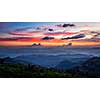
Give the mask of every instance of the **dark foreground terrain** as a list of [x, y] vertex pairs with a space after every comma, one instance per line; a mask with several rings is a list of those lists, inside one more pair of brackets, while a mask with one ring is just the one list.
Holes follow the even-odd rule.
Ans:
[[[9, 59], [9, 57], [7, 58], [0, 58], [0, 78], [100, 78], [100, 57], [94, 57], [89, 59], [83, 63], [82, 64], [70, 69], [62, 69], [52, 68], [42, 67], [38, 65], [24, 64], [19, 64], [21, 63], [17, 64], [5, 63], [7, 59]], [[66, 63], [68, 63], [67, 61]]]

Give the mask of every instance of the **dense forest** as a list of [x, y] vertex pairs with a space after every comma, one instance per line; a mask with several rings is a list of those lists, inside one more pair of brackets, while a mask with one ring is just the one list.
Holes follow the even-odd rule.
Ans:
[[96, 78], [100, 77], [100, 57], [93, 57], [82, 64], [73, 68], [69, 69], [65, 69], [63, 70], [55, 68], [51, 68], [43, 67], [38, 65], [24, 64], [13, 64], [5, 63], [5, 60], [8, 58], [0, 58], [0, 78], [93, 78], [98, 77]]

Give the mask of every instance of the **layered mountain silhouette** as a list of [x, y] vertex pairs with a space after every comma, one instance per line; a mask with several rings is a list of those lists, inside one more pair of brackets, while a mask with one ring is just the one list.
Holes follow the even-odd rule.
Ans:
[[80, 71], [89, 72], [87, 71], [91, 72], [96, 73], [94, 72], [99, 72], [100, 74], [100, 57], [94, 57], [92, 58], [91, 58], [83, 63], [79, 66], [74, 68], [75, 69]]
[[31, 62], [26, 61], [13, 58], [7, 57], [3, 57], [5, 58], [0, 58], [0, 64], [29, 64]]
[[[76, 78], [81, 77], [100, 77], [100, 57], [93, 57], [87, 60], [82, 63], [79, 62], [78, 64], [74, 63], [71, 62], [66, 60], [67, 61], [63, 61], [57, 65], [61, 66], [60, 65], [61, 63], [62, 69], [61, 67], [57, 67], [57, 66], [54, 68], [48, 68], [45, 66], [41, 66], [37, 65], [29, 64], [29, 62], [26, 62], [22, 60], [17, 60], [13, 58], [7, 57], [4, 58], [0, 58], [0, 77], [78, 77]], [[67, 68], [69, 69], [66, 69]]]
[[60, 62], [59, 64], [55, 66], [57, 69], [62, 69], [62, 70], [71, 68], [77, 65], [77, 63], [67, 60]]

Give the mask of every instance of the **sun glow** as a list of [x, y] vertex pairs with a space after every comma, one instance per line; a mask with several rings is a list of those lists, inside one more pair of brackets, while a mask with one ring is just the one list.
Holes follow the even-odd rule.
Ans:
[[[48, 22], [46, 23], [39, 22], [35, 23], [33, 21], [33, 24], [22, 23], [22, 25], [18, 24], [20, 23], [15, 23], [13, 24], [9, 22], [9, 24], [6, 23], [8, 28], [7, 30], [7, 28], [3, 26], [3, 29], [0, 29], [0, 46], [19, 46], [32, 45], [34, 43], [41, 43], [42, 45], [49, 46], [61, 46], [69, 44], [67, 43], [71, 43], [75, 46], [76, 45], [82, 45], [80, 46], [89, 45], [100, 45], [100, 31], [99, 26], [100, 28], [100, 23], [96, 24], [98, 23], [76, 23], [74, 22], [73, 24], [67, 23], [58, 23], [52, 24]], [[14, 27], [16, 29], [13, 29], [13, 25]], [[29, 24], [29, 27], [26, 26]], [[2, 27], [2, 22], [1, 25]], [[34, 28], [33, 26], [34, 24]], [[9, 32], [8, 30], [9, 28]]]

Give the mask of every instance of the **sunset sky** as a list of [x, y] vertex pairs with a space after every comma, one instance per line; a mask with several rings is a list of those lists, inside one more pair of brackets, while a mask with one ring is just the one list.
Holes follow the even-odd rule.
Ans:
[[0, 46], [21, 46], [32, 45], [34, 43], [41, 43], [42, 45], [49, 46], [55, 46], [68, 45], [66, 44], [71, 43], [75, 46], [94, 46], [100, 46], [100, 23], [88, 22], [0, 22]]

